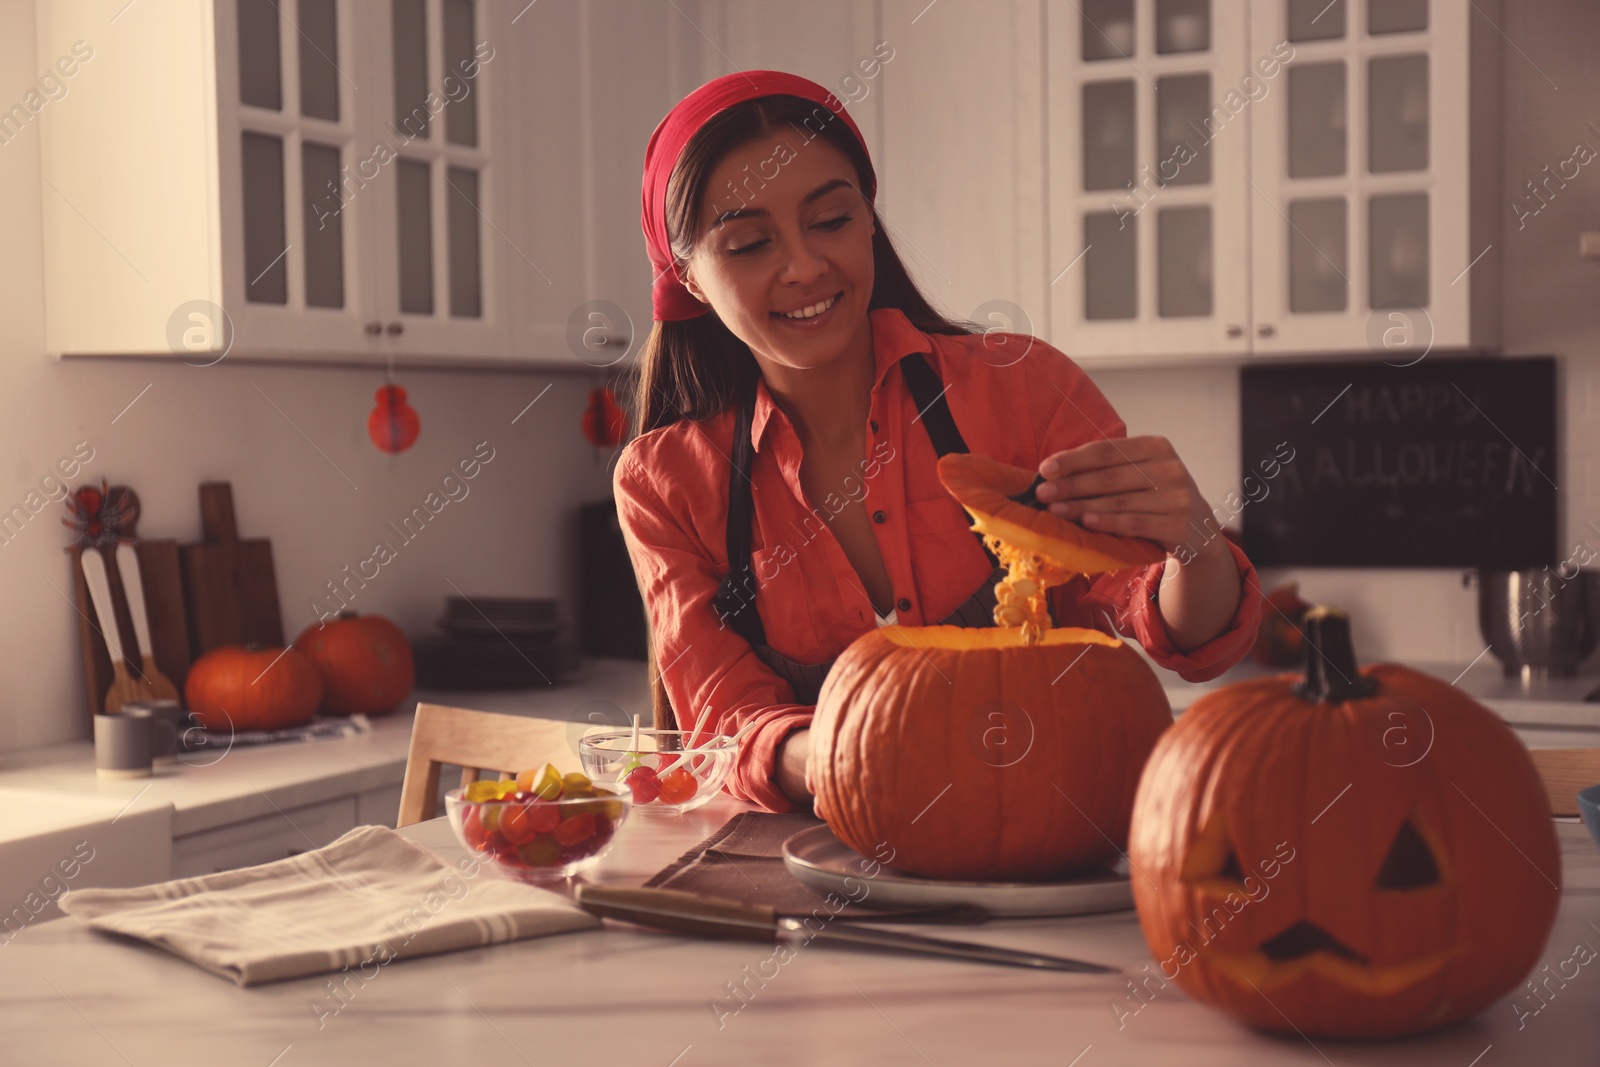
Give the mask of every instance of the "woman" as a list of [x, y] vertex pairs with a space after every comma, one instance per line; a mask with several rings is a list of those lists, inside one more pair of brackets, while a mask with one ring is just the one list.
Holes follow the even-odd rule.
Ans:
[[1236, 546], [1215, 534], [1215, 520], [1184, 465], [1163, 437], [1125, 437], [1125, 426], [1098, 390], [1064, 354], [1034, 337], [974, 332], [936, 313], [910, 280], [874, 210], [875, 174], [858, 129], [835, 97], [813, 82], [780, 72], [750, 71], [714, 79], [681, 101], [655, 130], [646, 152], [642, 223], [654, 268], [654, 329], [644, 352], [633, 422], [639, 432], [619, 456], [613, 479], [619, 519], [650, 617], [657, 721], [672, 708], [682, 729], [694, 729], [708, 711], [715, 732], [746, 730], [729, 790], [774, 812], [808, 804], [809, 725], [828, 665], [849, 643], [876, 625], [993, 625], [994, 585], [1004, 574], [935, 475], [938, 454], [971, 450], [1045, 475], [1037, 494], [1053, 511], [1096, 530], [1147, 537], [1168, 548], [1166, 562], [1052, 589], [1051, 614], [1057, 623], [1134, 634], [1156, 662], [1193, 681], [1213, 677], [1238, 661], [1254, 640], [1261, 602], [1253, 568]]

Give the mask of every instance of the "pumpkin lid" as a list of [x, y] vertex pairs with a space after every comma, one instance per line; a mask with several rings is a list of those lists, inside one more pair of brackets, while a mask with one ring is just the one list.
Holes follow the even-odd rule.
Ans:
[[938, 473], [942, 483], [974, 520], [972, 528], [1018, 548], [1036, 552], [1067, 570], [1088, 575], [1162, 561], [1166, 557], [1165, 549], [1151, 541], [1092, 531], [1037, 506], [1021, 503], [1009, 498], [1026, 490], [1034, 481], [1036, 472], [970, 453], [948, 453], [938, 460]]

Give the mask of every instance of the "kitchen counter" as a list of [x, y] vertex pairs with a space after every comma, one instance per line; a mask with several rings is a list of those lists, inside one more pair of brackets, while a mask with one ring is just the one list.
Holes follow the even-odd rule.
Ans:
[[[60, 916], [55, 900], [65, 886], [131, 886], [257, 864], [325, 845], [358, 824], [395, 825], [416, 703], [420, 701], [574, 721], [573, 744], [590, 723], [623, 725], [634, 712], [650, 715], [644, 662], [589, 657], [563, 684], [546, 689], [508, 692], [415, 691], [396, 713], [371, 719], [372, 732], [346, 738], [193, 751], [145, 779], [100, 780], [94, 770], [92, 741], [79, 741], [9, 754], [0, 760], [0, 920], [16, 919], [0, 931]], [[60, 876], [63, 864], [74, 873], [69, 880]]]
[[[78, 1067], [95, 1064], [212, 1065], [539, 1063], [603, 1062], [674, 1067], [719, 1063], [776, 1065], [931, 1064], [1181, 1065], [1188, 1067], [1301, 1064], [1482, 1066], [1590, 1064], [1600, 1043], [1600, 979], [1584, 972], [1538, 1002], [1523, 989], [1443, 1032], [1406, 1041], [1358, 1044], [1256, 1034], [1201, 1006], [1171, 984], [1135, 1000], [1126, 982], [1152, 961], [1132, 911], [1066, 919], [997, 921], [982, 927], [902, 928], [1121, 966], [1128, 977], [1048, 973], [810, 944], [779, 968], [768, 945], [709, 941], [608, 923], [604, 929], [393, 963], [364, 981], [346, 978], [336, 999], [327, 975], [243, 989], [152, 947], [99, 936], [69, 917], [28, 928], [0, 953], [0, 998], [7, 1062]], [[745, 807], [723, 796], [685, 818], [634, 817], [594, 880], [637, 885]], [[1600, 948], [1600, 855], [1581, 825], [1559, 823], [1565, 886], [1556, 925], [1540, 962], [1556, 969], [1581, 944]], [[401, 831], [450, 862], [462, 855], [442, 819]], [[1539, 1011], [1519, 1016], [1514, 1007], [1527, 1001]]]
[[425, 702], [549, 718], [618, 723], [637, 711], [648, 721], [650, 710], [643, 661], [585, 657], [579, 670], [560, 685], [545, 689], [501, 692], [417, 690], [402, 703], [402, 711], [371, 719], [372, 732], [348, 738], [242, 747], [216, 752], [203, 749], [181, 755], [178, 767], [160, 769], [148, 779], [100, 780], [94, 770], [92, 741], [77, 741], [0, 756], [0, 787], [69, 793], [135, 802], [135, 810], [170, 804], [173, 836], [182, 836], [325, 801], [335, 797], [394, 787], [397, 807], [416, 703]]
[[[1498, 660], [1487, 652], [1471, 663], [1416, 662], [1405, 665], [1454, 685], [1480, 701], [1515, 726], [1574, 728], [1600, 731], [1600, 703], [1587, 703], [1584, 698], [1600, 686], [1600, 673], [1588, 671], [1569, 678], [1548, 679], [1525, 686], [1519, 678], [1505, 675]], [[1181, 711], [1205, 694], [1229, 684], [1279, 674], [1302, 672], [1294, 668], [1267, 668], [1247, 659], [1215, 679], [1198, 683], [1185, 682], [1174, 673], [1156, 669], [1175, 711]]]

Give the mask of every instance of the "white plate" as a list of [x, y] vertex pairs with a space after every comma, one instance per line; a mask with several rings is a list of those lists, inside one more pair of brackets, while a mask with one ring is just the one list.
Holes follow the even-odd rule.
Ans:
[[798, 832], [783, 843], [785, 867], [802, 883], [821, 892], [837, 892], [854, 900], [864, 882], [870, 887], [863, 904], [880, 907], [923, 907], [963, 903], [977, 906], [996, 916], [1025, 917], [1067, 916], [1132, 909], [1131, 884], [1124, 860], [1116, 868], [1092, 872], [1068, 881], [1048, 883], [997, 883], [941, 881], [880, 867], [875, 877], [867, 878], [861, 864], [869, 862], [838, 840], [826, 825]]

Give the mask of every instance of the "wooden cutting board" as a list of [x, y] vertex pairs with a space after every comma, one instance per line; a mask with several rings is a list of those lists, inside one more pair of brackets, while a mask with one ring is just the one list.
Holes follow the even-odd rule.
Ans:
[[230, 482], [207, 482], [198, 487], [204, 541], [180, 546], [191, 653], [194, 658], [222, 645], [256, 642], [281, 647], [284, 641], [270, 540], [264, 538], [239, 539]]

